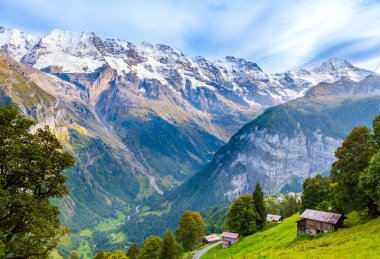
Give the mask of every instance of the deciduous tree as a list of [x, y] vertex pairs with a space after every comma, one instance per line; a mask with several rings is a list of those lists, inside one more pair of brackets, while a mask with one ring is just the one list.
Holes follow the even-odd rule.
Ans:
[[160, 251], [162, 244], [162, 240], [160, 237], [156, 236], [152, 236], [152, 237], [147, 238], [144, 242], [141, 250], [137, 257], [139, 259], [158, 259], [160, 255]]
[[258, 229], [257, 223], [258, 215], [255, 210], [253, 203], [252, 195], [243, 195], [238, 197], [235, 201], [231, 206], [228, 212], [226, 220], [226, 225], [229, 231], [235, 232], [239, 233], [244, 236], [249, 235], [255, 233]]
[[34, 122], [24, 117], [13, 106], [0, 107], [0, 225], [1, 241], [4, 245], [4, 258], [27, 258], [31, 257], [40, 258], [46, 257], [53, 248], [57, 246], [62, 235], [66, 234], [68, 230], [60, 227], [58, 207], [50, 204], [51, 198], [62, 198], [67, 192], [65, 184], [66, 177], [63, 173], [64, 170], [74, 165], [74, 159], [69, 153], [65, 152], [56, 137], [52, 135], [48, 127], [44, 129], [38, 129], [35, 134], [28, 131]]
[[204, 231], [205, 223], [201, 215], [197, 212], [185, 211], [179, 220], [178, 224], [178, 228], [176, 232], [177, 241], [184, 247], [184, 251], [188, 251], [193, 250], [201, 245], [201, 240], [204, 235]]

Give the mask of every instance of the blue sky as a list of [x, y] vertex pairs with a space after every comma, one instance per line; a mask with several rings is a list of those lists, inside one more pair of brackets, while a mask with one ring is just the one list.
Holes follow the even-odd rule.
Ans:
[[91, 31], [102, 37], [125, 39], [137, 44], [143, 41], [168, 44], [192, 56], [200, 55], [210, 58], [221, 58], [227, 55], [232, 55], [245, 58], [255, 62], [267, 72], [279, 72], [312, 66], [329, 57], [345, 58], [362, 67], [373, 69], [380, 63], [380, 1], [320, 0], [291, 1], [287, 0], [276, 1], [210, 0], [143, 0], [136, 1], [105, 0], [0, 0], [0, 25], [17, 28], [29, 33], [43, 35], [55, 28], [73, 31]]

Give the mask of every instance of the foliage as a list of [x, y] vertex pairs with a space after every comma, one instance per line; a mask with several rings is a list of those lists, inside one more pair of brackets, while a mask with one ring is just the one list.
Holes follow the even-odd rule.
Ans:
[[101, 250], [99, 250], [95, 256], [94, 255], [93, 259], [129, 259], [127, 255], [122, 251], [121, 250], [117, 250], [113, 253], [109, 252], [104, 252]]
[[261, 185], [258, 183], [257, 183], [254, 191], [252, 196], [255, 210], [257, 212], [258, 216], [257, 220], [256, 221], [258, 229], [263, 229], [264, 225], [265, 225], [267, 212], [266, 211], [264, 200], [264, 193], [263, 193]]
[[79, 259], [80, 258], [77, 252], [76, 251], [72, 251], [72, 252], [69, 257], [69, 259]]
[[365, 194], [369, 196], [377, 206], [374, 206], [371, 210], [373, 215], [378, 213], [377, 208], [380, 208], [380, 151], [378, 151], [372, 158], [370, 163], [369, 165], [364, 171], [360, 177], [360, 185], [361, 189], [365, 192]]
[[205, 230], [206, 234], [216, 233], [220, 233], [223, 232], [224, 228], [224, 224], [229, 207], [226, 205], [220, 205], [222, 206], [218, 206], [210, 208], [202, 209], [200, 212], [205, 221]]
[[353, 129], [343, 142], [341, 146], [336, 150], [335, 155], [338, 159], [332, 164], [331, 174], [333, 201], [334, 208], [344, 213], [348, 213], [353, 210], [362, 209], [367, 207], [372, 207], [373, 203], [370, 198], [363, 195], [363, 191], [360, 189], [359, 182], [359, 178], [363, 171], [367, 167], [374, 152], [374, 141], [369, 129], [367, 127], [361, 126]]
[[185, 211], [178, 221], [178, 227], [176, 232], [176, 236], [177, 240], [183, 247], [184, 251], [188, 251], [193, 250], [201, 245], [202, 241], [202, 237], [205, 235], [204, 230], [205, 223], [201, 215], [197, 212]]
[[162, 246], [162, 240], [160, 237], [156, 236], [154, 236], [147, 238], [144, 242], [141, 250], [137, 258], [140, 259], [158, 259], [160, 254], [161, 244]]
[[129, 248], [127, 252], [127, 255], [129, 259], [136, 259], [140, 251], [136, 243], [133, 243]]
[[226, 225], [229, 231], [240, 233], [243, 237], [244, 236], [254, 233], [258, 230], [257, 221], [259, 216], [255, 209], [253, 204], [253, 200], [251, 195], [243, 195], [238, 197], [235, 201], [231, 206], [228, 212], [226, 220]]
[[314, 238], [306, 236], [302, 236], [301, 238], [297, 238], [297, 233], [296, 222], [299, 218], [298, 214], [284, 220], [284, 222], [266, 231], [256, 233], [243, 239], [233, 246], [227, 249], [222, 249], [220, 246], [210, 249], [201, 259], [228, 258], [232, 258], [236, 259], [243, 258], [340, 258], [344, 257], [351, 258], [378, 258], [380, 255], [380, 246], [377, 244], [380, 237], [380, 218], [346, 229], [340, 229], [335, 232], [323, 234]]
[[63, 173], [65, 169], [74, 166], [74, 159], [70, 154], [62, 150], [62, 146], [56, 138], [51, 133], [48, 127], [36, 130], [35, 134], [28, 132], [34, 122], [24, 117], [12, 106], [0, 107], [0, 225], [1, 241], [4, 245], [4, 258], [33, 257], [45, 258], [59, 242], [61, 236], [67, 234], [68, 230], [60, 227], [59, 217], [59, 209], [50, 203], [52, 198], [62, 198], [67, 192], [65, 184], [66, 178]]
[[322, 176], [321, 174], [317, 174], [316, 176], [306, 179], [303, 184], [302, 208], [303, 210], [308, 209], [312, 209], [324, 211], [328, 211], [330, 208], [330, 186], [331, 182], [329, 176]]
[[268, 214], [271, 214], [280, 215], [285, 218], [295, 214], [296, 213], [301, 211], [301, 209], [302, 203], [297, 194], [294, 196], [289, 195], [283, 196], [279, 193], [275, 193], [275, 194], [265, 197], [264, 202], [265, 200], [265, 206]]
[[176, 259], [180, 258], [183, 253], [183, 249], [180, 244], [177, 243], [171, 231], [167, 230], [164, 237], [161, 248], [159, 259]]

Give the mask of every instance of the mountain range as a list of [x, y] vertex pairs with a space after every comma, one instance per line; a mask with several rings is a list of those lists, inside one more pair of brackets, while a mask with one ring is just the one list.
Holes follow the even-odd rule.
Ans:
[[262, 182], [267, 193], [277, 191], [317, 172], [327, 170], [334, 158], [333, 152], [352, 126], [362, 123], [366, 125], [377, 111], [378, 77], [375, 72], [355, 67], [349, 61], [333, 58], [312, 69], [272, 74], [265, 73], [255, 62], [230, 56], [220, 60], [210, 60], [203, 57], [190, 57], [175, 48], [161, 44], [153, 45], [146, 42], [136, 44], [123, 40], [101, 38], [94, 33], [54, 30], [41, 38], [13, 29], [0, 27], [0, 103], [13, 102], [27, 115], [35, 119], [37, 128], [48, 124], [76, 159], [75, 168], [66, 172], [70, 194], [60, 203], [63, 224], [70, 226], [75, 234], [85, 228], [92, 228], [104, 219], [120, 213], [128, 215], [148, 199], [163, 196], [167, 204], [194, 209], [229, 202], [241, 193], [249, 192], [257, 181]]

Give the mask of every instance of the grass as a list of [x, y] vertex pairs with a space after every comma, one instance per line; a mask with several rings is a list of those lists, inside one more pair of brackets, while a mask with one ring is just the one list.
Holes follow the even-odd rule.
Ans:
[[116, 229], [119, 224], [122, 223], [125, 218], [125, 215], [122, 213], [118, 211], [117, 214], [117, 218], [109, 218], [102, 221], [99, 224], [96, 228], [96, 230], [102, 232]]
[[287, 219], [282, 223], [277, 226], [241, 239], [240, 242], [226, 249], [222, 249], [220, 246], [210, 249], [201, 259], [214, 258], [367, 258], [380, 258], [380, 218], [376, 219], [331, 233], [322, 234], [315, 237], [305, 236], [296, 237], [296, 222], [299, 218], [298, 214]]

